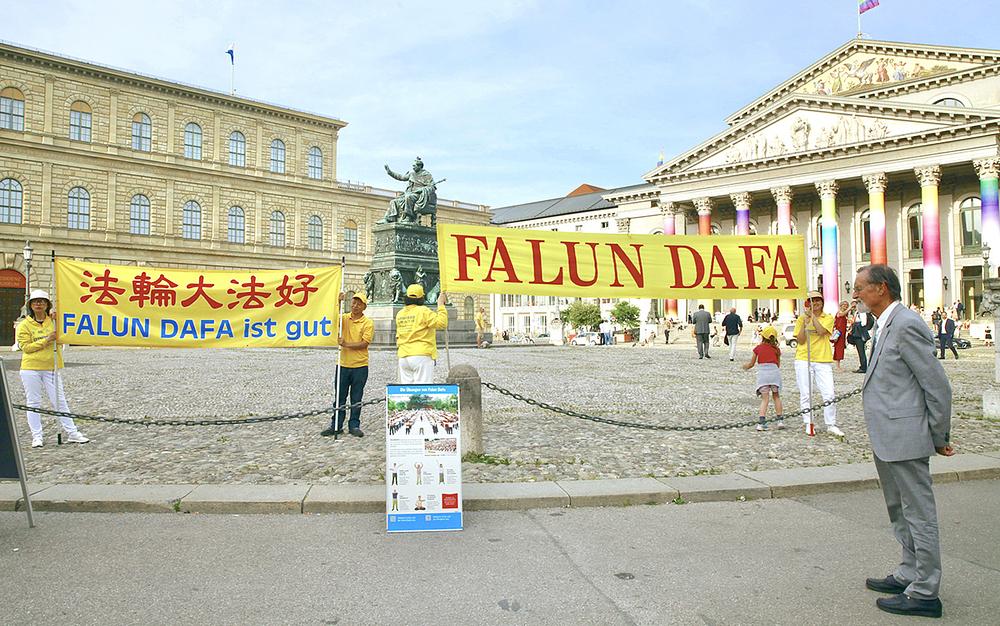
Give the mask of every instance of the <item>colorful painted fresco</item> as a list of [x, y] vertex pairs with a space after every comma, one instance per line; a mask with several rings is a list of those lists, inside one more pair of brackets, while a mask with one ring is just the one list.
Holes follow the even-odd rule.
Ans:
[[933, 60], [865, 54], [856, 54], [832, 68], [815, 77], [810, 78], [806, 84], [795, 91], [803, 93], [821, 95], [837, 95], [884, 84], [919, 78], [927, 77], [973, 67], [973, 63], [944, 62]]

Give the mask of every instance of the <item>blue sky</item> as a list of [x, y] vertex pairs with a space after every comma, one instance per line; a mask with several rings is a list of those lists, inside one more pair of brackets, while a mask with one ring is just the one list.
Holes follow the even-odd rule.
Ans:
[[[338, 178], [391, 188], [399, 186], [382, 171], [383, 162], [403, 172], [418, 154], [436, 178], [448, 178], [439, 191], [443, 197], [499, 206], [561, 196], [584, 182], [607, 188], [639, 183], [662, 149], [669, 159], [721, 131], [727, 116], [855, 36], [857, 0], [761, 0], [545, 1], [312, 2], [197, 1], [125, 2], [35, 0], [6, 6], [0, 39], [228, 93], [231, 69], [225, 51], [231, 40], [237, 43], [237, 91], [240, 95], [336, 117], [349, 123], [339, 139]], [[1000, 47], [982, 20], [994, 14], [995, 0], [886, 0], [864, 16], [864, 30], [872, 39], [974, 47]]]

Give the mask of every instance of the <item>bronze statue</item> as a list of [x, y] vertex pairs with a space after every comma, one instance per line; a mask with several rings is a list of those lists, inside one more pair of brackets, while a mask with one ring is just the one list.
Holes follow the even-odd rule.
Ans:
[[407, 182], [407, 186], [403, 194], [390, 201], [386, 214], [378, 223], [398, 222], [411, 224], [418, 223], [421, 215], [430, 215], [430, 226], [436, 226], [436, 186], [440, 181], [434, 181], [433, 177], [427, 170], [423, 169], [423, 161], [417, 157], [410, 172], [399, 174], [391, 170], [388, 165], [384, 166], [388, 175], [395, 179]]

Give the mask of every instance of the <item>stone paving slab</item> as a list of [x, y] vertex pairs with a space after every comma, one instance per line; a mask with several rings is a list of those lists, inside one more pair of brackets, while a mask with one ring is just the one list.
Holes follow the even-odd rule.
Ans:
[[868, 488], [876, 488], [878, 484], [877, 474], [873, 463], [832, 466], [799, 468], [750, 472], [737, 472], [742, 476], [769, 486], [773, 497], [793, 497], [820, 493], [849, 491]]
[[935, 482], [950, 482], [954, 480], [970, 480], [994, 478], [1000, 477], [1000, 458], [993, 457], [983, 454], [959, 453], [950, 457], [935, 456], [930, 458], [930, 465], [932, 476]]
[[468, 483], [463, 486], [463, 511], [483, 510], [514, 510], [521, 509], [570, 507], [570, 495], [555, 482], [539, 482], [537, 483]]
[[303, 513], [363, 513], [384, 512], [386, 501], [386, 493], [384, 485], [313, 485], [303, 501], [302, 509]]
[[179, 500], [195, 489], [196, 485], [102, 485], [80, 484], [59, 484], [32, 496], [32, 503], [35, 510], [69, 512], [174, 512]]
[[[19, 481], [11, 482], [0, 482], [0, 511], [20, 510], [23, 506], [23, 495], [21, 485]], [[35, 483], [28, 481], [28, 492], [30, 496], [45, 490], [51, 487], [52, 483]], [[32, 503], [34, 503], [34, 499], [32, 496]]]
[[310, 489], [310, 484], [262, 485], [236, 484], [238, 485], [199, 485], [180, 501], [180, 512], [189, 513], [301, 513], [303, 502]]
[[677, 491], [682, 499], [689, 502], [733, 501], [743, 497], [747, 499], [768, 499], [772, 497], [772, 490], [770, 486], [739, 474], [729, 474], [663, 478], [659, 480]]
[[653, 478], [644, 477], [627, 479], [557, 481], [557, 485], [569, 495], [571, 507], [605, 506], [624, 506], [644, 504], [659, 504], [671, 501], [678, 496], [677, 490]]
[[981, 454], [988, 457], [1000, 459], [1000, 450], [996, 450], [998, 451], [990, 451], [982, 452], [979, 454]]

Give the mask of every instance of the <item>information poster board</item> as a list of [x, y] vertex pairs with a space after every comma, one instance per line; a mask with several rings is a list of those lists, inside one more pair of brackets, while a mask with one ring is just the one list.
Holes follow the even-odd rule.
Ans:
[[34, 528], [33, 513], [26, 481], [26, 477], [18, 443], [13, 410], [7, 382], [6, 370], [2, 361], [0, 361], [0, 480], [5, 479], [20, 480], [29, 526]]
[[458, 385], [388, 385], [386, 407], [386, 516], [388, 532], [408, 532], [458, 530], [463, 529], [462, 502], [459, 392]]

